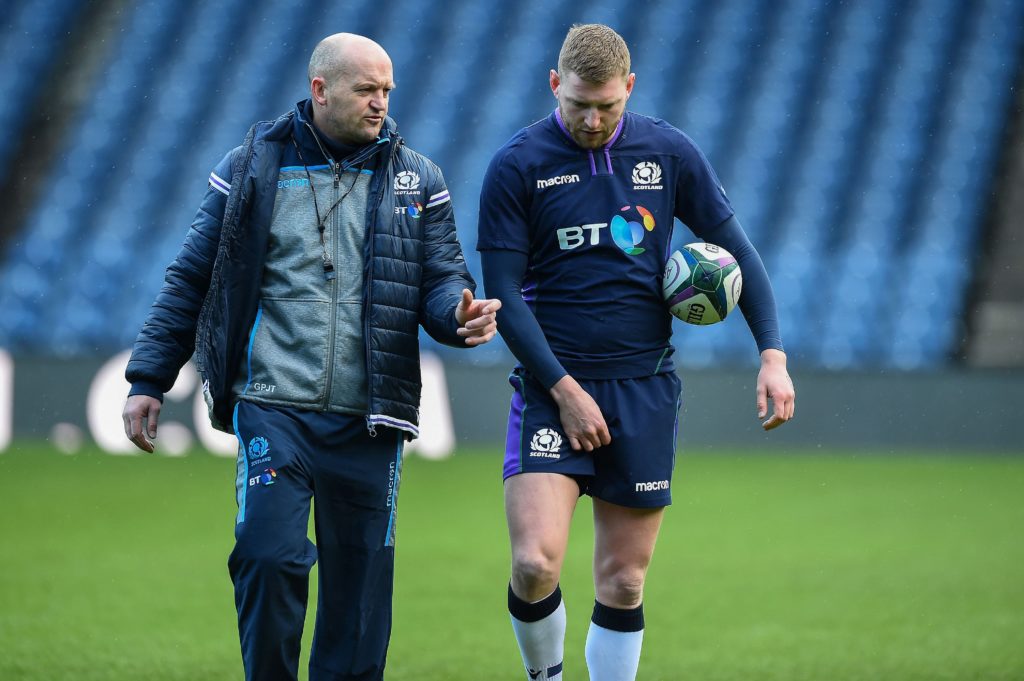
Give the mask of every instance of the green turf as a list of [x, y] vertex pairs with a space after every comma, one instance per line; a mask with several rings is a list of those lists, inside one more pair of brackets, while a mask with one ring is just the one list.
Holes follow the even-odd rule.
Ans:
[[[821, 679], [1024, 679], [1024, 456], [845, 455], [722, 454], [680, 457], [674, 493], [646, 589], [647, 628], [640, 680]], [[197, 454], [181, 458], [57, 454], [41, 446], [18, 446], [0, 457], [0, 680], [241, 679], [231, 589], [225, 565], [233, 528], [233, 461]], [[523, 679], [504, 607], [508, 560], [497, 455], [465, 452], [444, 463], [408, 460], [400, 498], [395, 623], [387, 677], [390, 681]], [[565, 680], [586, 679], [582, 650], [591, 604], [589, 503], [582, 501], [562, 581], [569, 617]]]

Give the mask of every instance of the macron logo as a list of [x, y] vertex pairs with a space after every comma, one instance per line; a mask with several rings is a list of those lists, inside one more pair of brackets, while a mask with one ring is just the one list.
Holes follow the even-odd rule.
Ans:
[[640, 492], [647, 492], [659, 490], [669, 490], [669, 480], [659, 480], [661, 481], [641, 482], [635, 483], [635, 491]]
[[537, 180], [537, 189], [543, 189], [551, 186], [576, 183], [580, 181], [580, 177], [576, 174], [564, 175], [554, 177], [547, 179], [541, 179]]

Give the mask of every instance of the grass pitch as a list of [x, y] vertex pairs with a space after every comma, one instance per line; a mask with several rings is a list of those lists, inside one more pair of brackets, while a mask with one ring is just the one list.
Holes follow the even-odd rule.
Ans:
[[[670, 507], [645, 591], [647, 626], [639, 679], [644, 680], [1020, 679], [1024, 678], [1024, 457], [820, 453], [795, 455], [726, 453], [680, 456]], [[199, 453], [176, 459], [157, 456], [118, 457], [89, 452], [65, 457], [44, 446], [20, 445], [0, 456], [0, 679], [105, 681], [241, 679], [231, 586], [226, 569], [234, 519], [233, 462]], [[505, 608], [508, 554], [501, 502], [500, 460], [495, 452], [462, 452], [444, 463], [408, 459], [399, 502], [395, 623], [387, 675], [388, 681], [523, 679]], [[586, 679], [583, 648], [592, 600], [590, 504], [583, 499], [577, 515], [562, 582], [569, 617], [565, 681]]]

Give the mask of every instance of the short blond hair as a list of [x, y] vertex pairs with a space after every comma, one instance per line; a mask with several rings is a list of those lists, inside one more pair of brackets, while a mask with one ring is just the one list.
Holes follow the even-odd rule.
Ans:
[[559, 75], [564, 78], [568, 72], [575, 73], [579, 78], [592, 83], [606, 83], [616, 76], [626, 78], [630, 72], [630, 54], [626, 43], [618, 33], [609, 27], [601, 24], [576, 24], [569, 29], [559, 53], [558, 64]]

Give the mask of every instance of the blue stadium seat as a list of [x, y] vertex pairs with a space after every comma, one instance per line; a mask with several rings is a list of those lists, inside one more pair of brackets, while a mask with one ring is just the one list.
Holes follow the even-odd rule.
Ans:
[[[372, 35], [390, 51], [397, 73], [392, 110], [409, 145], [439, 162], [447, 178], [470, 271], [479, 279], [479, 262], [474, 251], [481, 178], [495, 150], [521, 126], [547, 115], [555, 104], [546, 82], [566, 27], [574, 22], [601, 21], [617, 26], [630, 43], [638, 79], [631, 109], [663, 118], [687, 131], [708, 154], [773, 278], [786, 348], [804, 367], [926, 369], [950, 362], [961, 342], [960, 311], [970, 302], [962, 288], [948, 283], [970, 277], [970, 263], [951, 254], [970, 252], [981, 231], [1022, 53], [1024, 2], [939, 0], [899, 4], [884, 0], [726, 0], [711, 4], [693, 0], [599, 0], [588, 5], [530, 0], [508, 5], [497, 22], [492, 6], [470, 0], [398, 0], [394, 3], [250, 0], [147, 2], [126, 4], [105, 63], [20, 231], [9, 240], [0, 267], [0, 345], [13, 349], [72, 354], [117, 350], [132, 341], [195, 212], [211, 169], [243, 136], [254, 119], [275, 117], [306, 96], [305, 69], [311, 47], [326, 33], [343, 30]], [[78, 0], [42, 0], [14, 6], [0, 32], [0, 64], [19, 64], [0, 68], [0, 122], [10, 133], [0, 140], [0, 161], [8, 160], [32, 85], [53, 66], [54, 47], [85, 7]], [[675, 324], [679, 363], [689, 366], [744, 365], [757, 360], [739, 312], [724, 323], [707, 329]], [[495, 344], [461, 361], [505, 361], [505, 348]], [[895, 289], [893, 304], [878, 305], [881, 283]], [[674, 237], [677, 246], [693, 237], [681, 226]]]
[[61, 56], [62, 40], [84, 9], [86, 4], [73, 0], [40, 0], [36, 2], [13, 4], [4, 11], [4, 23], [0, 28], [0, 63], [9, 66], [0, 69], [0, 126], [4, 133], [0, 138], [0, 167], [7, 168], [16, 149], [16, 143], [27, 128], [26, 114], [41, 93], [40, 84], [48, 79], [55, 60]]

